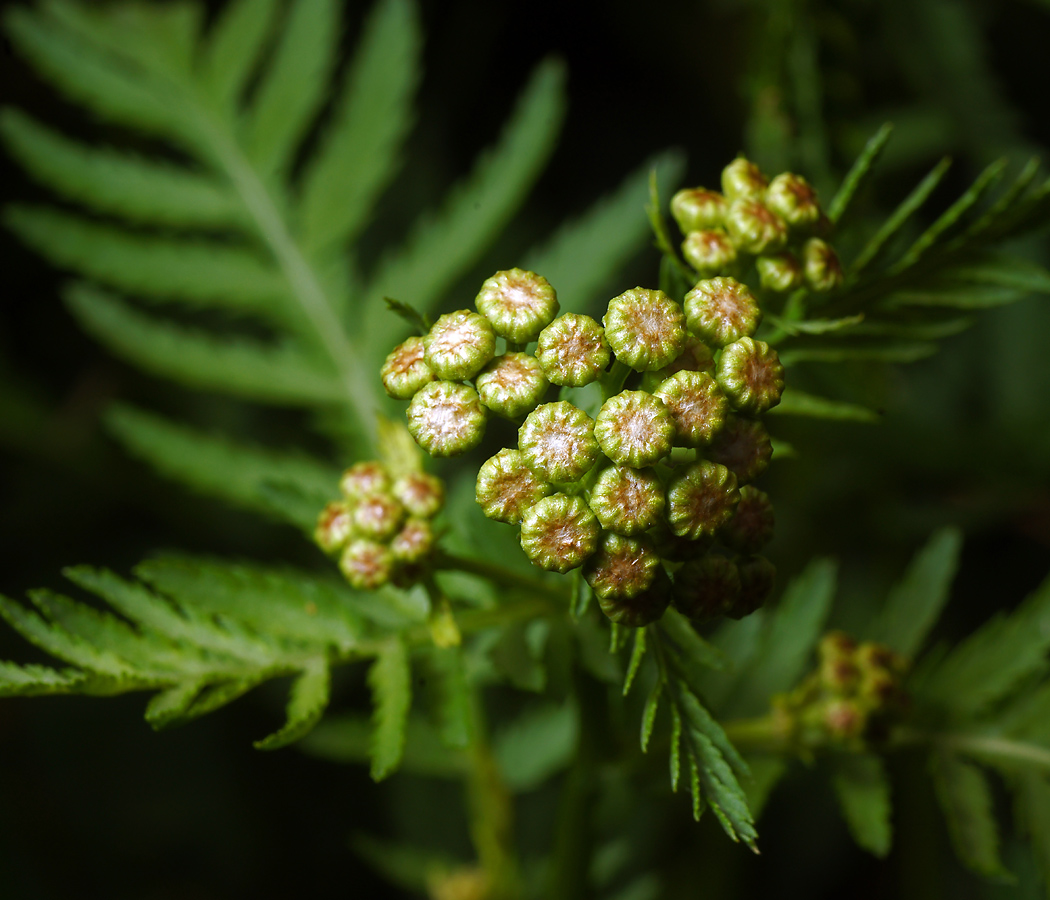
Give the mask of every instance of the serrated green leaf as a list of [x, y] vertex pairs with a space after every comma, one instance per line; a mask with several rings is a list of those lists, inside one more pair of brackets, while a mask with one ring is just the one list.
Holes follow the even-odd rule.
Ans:
[[24, 665], [0, 661], [0, 696], [30, 696], [56, 694], [76, 691], [86, 681], [86, 675], [73, 669], [59, 670], [46, 666], [32, 664]]
[[231, 0], [222, 11], [210, 31], [201, 60], [201, 77], [208, 98], [218, 110], [227, 113], [234, 108], [243, 93], [272, 30], [278, 10], [277, 0]]
[[672, 791], [677, 792], [680, 778], [681, 762], [682, 717], [676, 704], [671, 704], [671, 727], [669, 757], [670, 782]]
[[964, 864], [980, 874], [991, 876], [1002, 875], [1004, 871], [999, 855], [998, 827], [994, 816], [992, 796], [987, 779], [980, 769], [947, 752], [936, 752], [931, 759], [931, 770], [935, 789], [947, 822], [955, 851]]
[[912, 657], [916, 655], [929, 631], [936, 622], [948, 598], [951, 582], [958, 567], [962, 536], [956, 528], [945, 528], [935, 533], [927, 544], [913, 559], [900, 582], [893, 587], [879, 616], [868, 631], [870, 639], [885, 644], [906, 657]]
[[[938, 318], [932, 321], [866, 322], [858, 326], [854, 334], [860, 336], [899, 338], [906, 340], [923, 342], [940, 340], [961, 333], [971, 327], [974, 321], [972, 317]], [[939, 312], [933, 314], [939, 316]]]
[[890, 784], [881, 758], [868, 754], [842, 756], [833, 760], [832, 781], [842, 814], [856, 843], [862, 848], [880, 858], [885, 857], [891, 848], [892, 838]]
[[993, 285], [1028, 293], [1050, 294], [1050, 272], [1044, 267], [1030, 260], [1010, 256], [986, 254], [949, 267], [942, 273], [944, 278], [968, 283]]
[[658, 679], [652, 688], [646, 700], [641, 719], [640, 745], [643, 752], [647, 752], [649, 742], [651, 738], [660, 699], [664, 686], [662, 681]]
[[1028, 837], [1035, 860], [1045, 884], [1050, 884], [1050, 783], [1045, 776], [1029, 771], [1014, 781], [1014, 798], [1019, 830]]
[[776, 316], [765, 314], [763, 319], [789, 335], [803, 334], [808, 335], [819, 335], [852, 329], [864, 321], [865, 315], [862, 313], [851, 316], [834, 319], [811, 319], [793, 320]]
[[839, 221], [859, 188], [867, 177], [889, 140], [894, 126], [890, 123], [884, 123], [868, 142], [844, 179], [842, 184], [828, 207], [828, 217], [833, 223]]
[[1020, 204], [1019, 202], [1034, 180], [1039, 171], [1039, 158], [1033, 157], [1028, 160], [1016, 179], [985, 212], [973, 222], [962, 236], [953, 241], [953, 246], [974, 238], [995, 227], [1005, 215], [1012, 213]]
[[806, 362], [813, 363], [872, 362], [895, 363], [907, 363], [926, 358], [937, 352], [937, 346], [931, 343], [919, 342], [886, 342], [859, 344], [832, 345], [786, 348], [779, 352], [780, 361], [787, 367]]
[[692, 802], [692, 812], [694, 820], [698, 822], [706, 805], [702, 795], [699, 766], [695, 757], [691, 751], [688, 755], [689, 764], [690, 786], [690, 791]]
[[638, 672], [646, 652], [646, 629], [643, 627], [634, 629], [634, 639], [631, 656], [625, 677], [622, 692], [623, 696], [627, 696]]
[[571, 763], [576, 749], [580, 727], [578, 713], [570, 703], [560, 705], [546, 704], [527, 708], [495, 733], [493, 740], [493, 752], [505, 783], [514, 792], [526, 792], [534, 790]]
[[435, 648], [430, 658], [435, 679], [436, 709], [439, 733], [444, 744], [451, 748], [462, 749], [468, 745], [472, 728], [472, 705], [474, 701], [461, 647]]
[[144, 716], [147, 722], [157, 731], [183, 723], [199, 694], [206, 685], [204, 680], [188, 680], [155, 694], [148, 703]]
[[865, 407], [848, 402], [834, 400], [810, 394], [791, 388], [785, 388], [779, 404], [769, 412], [781, 415], [811, 417], [839, 421], [849, 421], [867, 423], [876, 423], [881, 420], [878, 413]]
[[725, 659], [719, 650], [699, 636], [688, 620], [674, 609], [669, 608], [661, 619], [658, 627], [661, 634], [665, 639], [664, 645], [669, 652], [673, 654], [676, 669], [693, 689], [697, 690], [704, 676], [703, 669], [722, 669], [725, 664]]
[[274, 750], [297, 741], [311, 731], [320, 720], [329, 704], [331, 678], [327, 660], [323, 657], [317, 657], [306, 664], [292, 685], [285, 724], [280, 730], [261, 740], [254, 742], [255, 749]]
[[410, 304], [385, 296], [383, 300], [388, 310], [410, 324], [418, 335], [426, 335], [429, 331], [432, 324], [429, 318], [418, 311]]
[[1013, 303], [1025, 296], [1026, 292], [1013, 288], [994, 285], [980, 285], [960, 283], [943, 282], [913, 289], [899, 290], [889, 295], [881, 305], [890, 310], [919, 307], [971, 310], [989, 309]]
[[373, 729], [370, 750], [372, 779], [379, 781], [388, 776], [398, 767], [403, 753], [406, 727], [411, 701], [411, 674], [408, 654], [403, 641], [395, 638], [385, 643], [368, 671], [368, 681], [373, 696]]

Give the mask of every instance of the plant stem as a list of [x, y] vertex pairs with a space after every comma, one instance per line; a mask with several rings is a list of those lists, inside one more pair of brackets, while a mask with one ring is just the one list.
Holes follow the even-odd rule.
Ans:
[[891, 737], [891, 746], [903, 747], [926, 744], [980, 758], [1025, 764], [1034, 764], [1050, 771], [1050, 750], [1034, 744], [991, 735], [956, 733], [929, 733], [899, 728]]
[[523, 574], [483, 560], [459, 556], [452, 554], [440, 553], [433, 567], [438, 571], [457, 571], [485, 578], [500, 586], [522, 590], [560, 601], [568, 597], [567, 591], [554, 589], [549, 579]]

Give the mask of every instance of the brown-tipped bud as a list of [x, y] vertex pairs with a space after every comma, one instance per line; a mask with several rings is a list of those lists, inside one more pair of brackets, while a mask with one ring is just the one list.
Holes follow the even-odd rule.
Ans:
[[617, 359], [636, 371], [649, 371], [662, 368], [675, 360], [685, 347], [685, 317], [681, 306], [661, 291], [637, 287], [612, 299], [603, 320], [607, 340]]
[[349, 500], [355, 500], [368, 495], [389, 490], [390, 486], [390, 477], [385, 467], [382, 463], [375, 461], [367, 461], [354, 464], [343, 472], [340, 478], [339, 487], [343, 495]]
[[751, 556], [736, 560], [741, 582], [741, 590], [737, 601], [727, 613], [731, 618], [740, 619], [754, 612], [762, 606], [772, 593], [776, 570], [772, 563], [763, 556]]
[[648, 539], [643, 536], [632, 538], [606, 532], [602, 537], [597, 550], [586, 563], [583, 570], [584, 577], [599, 600], [613, 598], [626, 599], [634, 597], [648, 589], [653, 583], [660, 566], [660, 560]]
[[587, 414], [566, 400], [540, 406], [529, 415], [519, 430], [519, 447], [527, 464], [546, 481], [564, 484], [576, 481], [590, 470], [599, 457], [599, 447], [594, 435], [594, 421]]
[[767, 494], [750, 485], [746, 485], [740, 488], [740, 500], [733, 516], [719, 534], [720, 539], [729, 547], [745, 554], [753, 554], [759, 552], [772, 538], [774, 530], [774, 513], [771, 500]]
[[826, 633], [818, 644], [818, 653], [821, 660], [852, 659], [857, 649], [857, 644], [854, 638], [844, 632], [836, 630]]
[[553, 491], [553, 487], [534, 473], [519, 450], [503, 449], [483, 464], [478, 474], [476, 484], [476, 499], [484, 514], [489, 518], [510, 524], [518, 524], [526, 511]]
[[724, 615], [732, 609], [738, 600], [741, 588], [740, 576], [735, 562], [730, 558], [716, 554], [708, 554], [701, 558], [686, 562], [675, 575], [672, 602], [682, 614], [699, 622], [706, 621]]
[[837, 657], [822, 658], [819, 665], [819, 674], [821, 683], [827, 691], [842, 696], [852, 694], [859, 682], [860, 674], [858, 668], [849, 657], [835, 656]]
[[721, 181], [723, 192], [730, 201], [740, 198], [751, 198], [758, 199], [763, 197], [768, 185], [768, 179], [756, 165], [743, 157], [738, 157], [724, 168], [721, 175]]
[[851, 741], [862, 736], [867, 724], [867, 714], [860, 704], [853, 700], [842, 698], [836, 698], [828, 701], [823, 709], [822, 716], [823, 724], [829, 736], [833, 739], [845, 742]]
[[784, 369], [775, 350], [764, 342], [744, 337], [725, 347], [718, 364], [716, 375], [719, 384], [735, 409], [750, 414], [760, 414], [779, 404], [784, 387]]
[[665, 495], [663, 487], [656, 475], [651, 469], [638, 469], [627, 466], [613, 466], [602, 470], [589, 494], [588, 503], [604, 529], [626, 536], [636, 535], [649, 529], [659, 522], [665, 507]]
[[703, 372], [680, 371], [660, 384], [654, 395], [664, 402], [674, 422], [677, 443], [693, 447], [702, 446], [710, 442], [723, 426], [728, 410], [728, 402], [713, 377]]
[[726, 229], [733, 243], [739, 252], [756, 255], [778, 251], [785, 245], [788, 235], [787, 225], [779, 216], [771, 211], [758, 200], [752, 199], [738, 199], [731, 204], [726, 217]]
[[495, 273], [484, 282], [475, 302], [478, 311], [488, 319], [497, 334], [516, 344], [525, 344], [536, 339], [541, 330], [553, 320], [559, 311], [559, 305], [554, 288], [543, 277], [532, 272], [516, 268]]
[[826, 242], [818, 238], [811, 238], [802, 247], [802, 263], [805, 282], [812, 290], [820, 292], [828, 292], [840, 286], [844, 278], [841, 263], [835, 250]]
[[489, 321], [481, 315], [464, 309], [440, 316], [424, 339], [426, 362], [438, 378], [449, 381], [462, 381], [472, 378], [493, 358], [495, 351], [495, 334]]
[[767, 188], [764, 198], [766, 206], [781, 217], [789, 225], [796, 228], [812, 228], [821, 220], [822, 211], [815, 191], [803, 177], [786, 171], [774, 177]]
[[319, 516], [314, 534], [314, 540], [325, 553], [333, 553], [341, 548], [350, 538], [353, 532], [353, 523], [350, 508], [346, 503], [337, 501], [327, 503]]
[[685, 295], [684, 304], [689, 330], [707, 344], [716, 347], [722, 347], [746, 336], [753, 334], [759, 323], [761, 316], [757, 303], [746, 285], [730, 277], [720, 277], [700, 281]]
[[339, 568], [352, 586], [359, 590], [371, 590], [380, 587], [389, 581], [395, 565], [393, 554], [386, 545], [367, 539], [354, 539], [344, 548], [339, 561]]
[[511, 352], [498, 357], [487, 364], [476, 379], [477, 390], [482, 403], [493, 412], [511, 419], [515, 419], [533, 410], [541, 401], [549, 386], [540, 364], [533, 356], [525, 353]]
[[701, 230], [715, 228], [721, 224], [728, 205], [725, 197], [719, 192], [698, 187], [679, 190], [672, 198], [670, 204], [670, 211], [683, 234]]
[[402, 527], [390, 542], [389, 547], [391, 552], [398, 563], [411, 565], [419, 563], [426, 559], [433, 550], [435, 541], [432, 527], [427, 520], [413, 517], [406, 520]]
[[681, 371], [705, 372], [713, 374], [715, 369], [714, 357], [711, 349], [698, 338], [691, 334], [687, 334], [683, 351], [672, 363], [658, 370], [648, 373], [647, 378], [652, 380], [648, 383], [658, 385], [671, 376]]
[[801, 262], [789, 251], [784, 251], [776, 254], [759, 256], [755, 261], [761, 285], [766, 290], [782, 293], [797, 289], [803, 282], [803, 272]]
[[746, 484], [757, 478], [767, 467], [772, 455], [772, 443], [765, 426], [759, 421], [730, 414], [721, 430], [705, 451], [705, 455], [711, 460], [725, 466], [734, 473], [739, 484]]
[[599, 378], [610, 362], [610, 351], [603, 327], [589, 316], [569, 313], [557, 318], [539, 334], [536, 356], [548, 380], [554, 385], [578, 387], [591, 383]]
[[398, 529], [404, 517], [404, 507], [386, 491], [363, 496], [353, 505], [352, 514], [354, 529], [356, 535], [378, 541], [384, 541], [390, 538]]
[[703, 277], [719, 275], [737, 260], [737, 251], [728, 234], [722, 229], [690, 231], [681, 245], [683, 256], [696, 272]]
[[383, 385], [388, 395], [396, 399], [408, 400], [422, 387], [435, 379], [435, 375], [425, 360], [425, 346], [423, 338], [414, 335], [401, 343], [387, 356], [380, 373]]
[[399, 478], [392, 487], [392, 492], [410, 516], [426, 519], [434, 517], [444, 505], [445, 494], [443, 482], [434, 476], [421, 472], [414, 472]]
[[458, 455], [478, 446], [484, 434], [486, 422], [486, 412], [475, 390], [468, 385], [445, 381], [429, 383], [413, 397], [407, 412], [408, 430], [419, 445], [434, 457], [446, 457]]
[[692, 540], [713, 536], [731, 517], [740, 497], [735, 476], [725, 467], [708, 461], [701, 461], [691, 465], [669, 482], [667, 493], [667, 518], [673, 532], [680, 537], [686, 537]]
[[600, 533], [598, 521], [587, 505], [581, 498], [557, 492], [541, 500], [526, 512], [521, 523], [521, 546], [532, 562], [542, 569], [563, 573], [583, 564], [597, 549]]
[[606, 400], [595, 420], [594, 435], [603, 453], [616, 464], [639, 468], [656, 464], [670, 453], [675, 433], [674, 421], [662, 400], [643, 391], [624, 391]]

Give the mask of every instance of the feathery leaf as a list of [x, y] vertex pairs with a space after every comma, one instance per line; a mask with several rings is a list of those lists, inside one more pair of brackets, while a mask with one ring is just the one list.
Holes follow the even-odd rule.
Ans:
[[222, 11], [211, 30], [203, 53], [201, 78], [206, 92], [218, 110], [225, 113], [235, 108], [251, 76], [273, 27], [278, 9], [277, 0], [231, 0]]
[[986, 777], [979, 768], [947, 752], [936, 752], [931, 759], [931, 769], [936, 792], [947, 821], [954, 848], [961, 861], [976, 872], [985, 875], [1001, 875], [1004, 871], [998, 852], [998, 829], [994, 815], [991, 792]]
[[306, 735], [320, 720], [327, 708], [330, 696], [330, 673], [327, 660], [322, 657], [315, 657], [305, 666], [292, 685], [287, 711], [287, 721], [281, 729], [267, 737], [254, 743], [256, 749], [271, 750], [286, 746]]
[[371, 747], [371, 775], [374, 780], [379, 781], [391, 774], [399, 765], [404, 749], [406, 727], [411, 700], [411, 673], [407, 651], [402, 641], [393, 637], [383, 647], [368, 671], [368, 681], [372, 690], [374, 711]]
[[868, 142], [844, 179], [842, 184], [828, 207], [828, 217], [833, 222], [839, 221], [859, 188], [866, 178], [888, 142], [893, 129], [892, 123], [884, 123]]
[[862, 406], [847, 402], [834, 400], [810, 394], [788, 387], [783, 393], [779, 404], [769, 411], [778, 415], [801, 416], [840, 421], [849, 421], [867, 423], [878, 423], [881, 417], [874, 411]]
[[859, 846], [880, 858], [886, 856], [890, 849], [892, 840], [890, 785], [882, 760], [878, 756], [862, 754], [858, 755], [844, 755], [834, 761], [832, 776], [832, 782], [841, 810], [854, 839]]

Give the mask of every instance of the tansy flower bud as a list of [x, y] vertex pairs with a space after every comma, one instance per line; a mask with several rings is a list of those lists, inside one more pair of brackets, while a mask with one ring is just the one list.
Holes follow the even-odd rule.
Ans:
[[723, 615], [731, 609], [738, 599], [741, 585], [739, 573], [733, 559], [717, 554], [707, 554], [701, 558], [688, 561], [675, 574], [672, 603], [683, 615], [701, 622]]
[[638, 468], [654, 464], [670, 453], [675, 433], [674, 421], [663, 401], [643, 391], [623, 391], [606, 401], [597, 415], [594, 426], [594, 435], [603, 453], [616, 464]]
[[366, 461], [354, 464], [342, 473], [339, 484], [340, 490], [347, 499], [355, 500], [367, 495], [388, 490], [390, 486], [390, 479], [386, 468], [380, 463], [376, 461]]
[[535, 408], [549, 387], [549, 383], [542, 370], [540, 363], [531, 355], [518, 352], [511, 352], [498, 357], [485, 366], [476, 379], [477, 390], [482, 403], [493, 412], [513, 419], [525, 414]]
[[674, 423], [677, 443], [698, 447], [710, 442], [723, 426], [728, 409], [728, 402], [712, 376], [702, 372], [681, 371], [661, 383], [653, 394], [665, 403]]
[[521, 526], [521, 546], [533, 563], [543, 569], [563, 573], [581, 565], [597, 548], [600, 532], [598, 521], [582, 498], [556, 493], [539, 501], [525, 513]]
[[466, 309], [442, 315], [434, 324], [424, 340], [426, 362], [438, 378], [450, 381], [460, 381], [472, 378], [487, 363], [493, 358], [495, 350], [495, 336], [492, 326], [487, 319]]
[[716, 227], [721, 224], [728, 203], [723, 195], [718, 192], [699, 187], [679, 190], [672, 198], [670, 204], [670, 211], [683, 234]]
[[529, 467], [519, 450], [503, 449], [483, 464], [478, 474], [476, 482], [476, 499], [486, 517], [510, 524], [518, 524], [527, 510], [553, 491], [552, 486], [538, 477]]
[[444, 381], [427, 384], [413, 397], [407, 412], [408, 430], [419, 445], [433, 456], [444, 457], [457, 455], [475, 447], [483, 438], [486, 421], [486, 413], [475, 390], [467, 385]]
[[685, 344], [685, 317], [679, 304], [662, 292], [639, 287], [628, 291], [611, 300], [603, 320], [606, 331], [606, 339], [618, 359], [637, 371], [647, 371], [661, 368], [669, 364], [681, 354]]
[[519, 447], [527, 464], [545, 480], [556, 483], [569, 483], [577, 480], [589, 471], [598, 459], [599, 447], [594, 435], [594, 421], [587, 414], [567, 401], [560, 401], [540, 406], [529, 415], [519, 430]]
[[388, 395], [396, 399], [408, 400], [422, 387], [435, 379], [434, 373], [425, 361], [425, 346], [423, 338], [414, 335], [398, 345], [387, 357], [381, 369], [381, 380]]
[[768, 183], [768, 179], [755, 164], [743, 157], [738, 157], [724, 168], [721, 175], [721, 182], [724, 195], [731, 201], [739, 198], [760, 199], [764, 196]]
[[315, 541], [324, 552], [331, 553], [341, 548], [351, 536], [353, 529], [352, 517], [348, 505], [342, 502], [335, 501], [327, 503], [319, 516], [314, 534]]
[[716, 376], [719, 384], [733, 406], [740, 411], [753, 414], [765, 412], [779, 403], [784, 387], [784, 369], [775, 350], [764, 342], [744, 337], [725, 347], [718, 364]]
[[743, 553], [753, 554], [761, 550], [773, 536], [774, 526], [774, 515], [772, 503], [768, 495], [749, 484], [740, 488], [740, 499], [733, 516], [720, 532], [719, 536], [726, 545]]
[[731, 618], [740, 619], [754, 612], [763, 605], [772, 592], [775, 576], [775, 568], [769, 560], [762, 556], [751, 556], [737, 560], [737, 566], [741, 581], [741, 591], [737, 600], [727, 614]]
[[908, 664], [906, 658], [895, 652], [887, 645], [871, 642], [865, 642], [856, 647], [855, 658], [858, 666], [867, 671], [882, 671], [898, 676], [903, 675], [907, 670]]
[[693, 540], [714, 535], [731, 517], [739, 498], [739, 493], [735, 476], [724, 466], [707, 461], [701, 461], [691, 465], [669, 482], [667, 493], [667, 518], [673, 532], [680, 537], [687, 537]]
[[667, 574], [661, 568], [657, 570], [652, 586], [631, 598], [612, 596], [597, 599], [601, 610], [610, 620], [622, 626], [639, 628], [656, 621], [662, 616], [669, 604], [671, 584]]
[[434, 538], [433, 531], [429, 522], [423, 519], [413, 517], [406, 520], [403, 526], [390, 542], [389, 547], [393, 556], [399, 563], [410, 564], [418, 563], [425, 559], [432, 551], [434, 544]]
[[536, 339], [541, 330], [549, 324], [558, 313], [559, 305], [554, 288], [541, 275], [515, 268], [496, 273], [484, 282], [475, 302], [479, 312], [488, 319], [497, 334], [516, 344], [524, 344]]
[[817, 292], [828, 292], [838, 287], [843, 282], [843, 272], [837, 253], [829, 244], [818, 238], [810, 238], [802, 247], [802, 261], [804, 276], [807, 285]]
[[590, 493], [588, 504], [605, 530], [628, 536], [636, 535], [651, 528], [659, 521], [665, 506], [664, 487], [651, 469], [638, 469], [625, 466], [610, 466], [600, 473]]
[[340, 557], [339, 568], [352, 586], [359, 590], [369, 590], [378, 588], [389, 581], [394, 567], [394, 557], [389, 548], [383, 544], [367, 539], [354, 539], [347, 545]]
[[605, 533], [602, 537], [597, 551], [586, 563], [583, 571], [584, 577], [599, 599], [635, 597], [651, 586], [660, 567], [660, 560], [648, 539], [643, 536], [636, 538], [625, 537], [614, 533]]
[[725, 227], [731, 239], [738, 251], [756, 255], [779, 250], [786, 242], [788, 234], [788, 227], [781, 218], [763, 205], [760, 201], [752, 199], [738, 199], [731, 204], [726, 216]]
[[805, 179], [793, 173], [786, 172], [778, 175], [772, 179], [765, 193], [765, 205], [791, 226], [799, 228], [807, 228], [816, 225], [821, 217], [821, 210], [816, 193]]
[[396, 532], [404, 517], [404, 509], [397, 500], [385, 492], [377, 492], [360, 498], [354, 505], [351, 513], [355, 532], [358, 536], [379, 541], [387, 540]]
[[690, 231], [681, 245], [683, 256], [696, 272], [704, 278], [720, 274], [737, 259], [737, 249], [723, 229]]
[[824, 725], [830, 737], [844, 742], [859, 738], [863, 733], [867, 723], [867, 714], [855, 700], [837, 698], [828, 701], [824, 707], [822, 717]]
[[680, 371], [701, 371], [714, 374], [715, 366], [712, 351], [698, 338], [691, 334], [687, 334], [683, 351], [672, 363], [658, 370], [648, 373], [647, 377], [652, 384], [658, 385], [671, 376]]
[[793, 290], [801, 286], [803, 281], [803, 274], [802, 267], [797, 258], [790, 252], [784, 251], [777, 254], [759, 256], [755, 261], [761, 285], [765, 289], [780, 293]]
[[768, 433], [764, 425], [756, 420], [730, 415], [722, 429], [716, 436], [705, 452], [706, 457], [725, 466], [735, 475], [739, 484], [745, 484], [757, 478], [767, 467], [772, 455], [772, 444]]
[[761, 317], [755, 298], [744, 284], [730, 277], [720, 277], [700, 281], [685, 295], [684, 306], [689, 330], [703, 341], [713, 346], [722, 347], [754, 332]]
[[609, 364], [610, 353], [604, 330], [595, 320], [588, 316], [569, 313], [557, 318], [539, 334], [536, 356], [548, 380], [554, 385], [579, 387], [588, 384], [598, 379]]
[[392, 487], [392, 493], [403, 506], [410, 516], [428, 519], [436, 515], [444, 505], [444, 486], [440, 479], [422, 472], [414, 472], [399, 478]]

